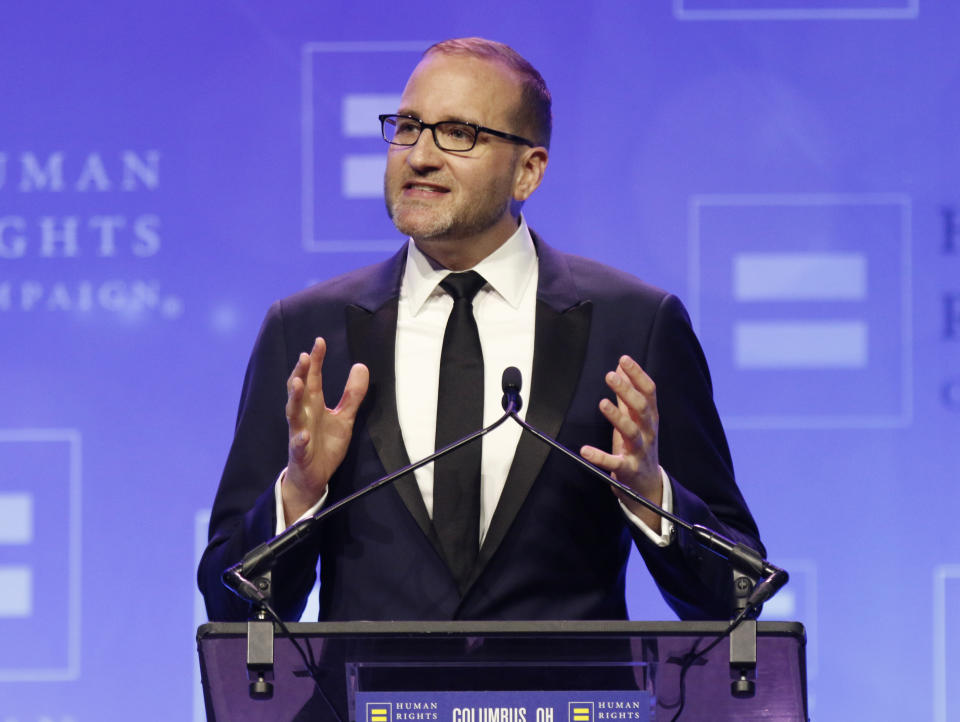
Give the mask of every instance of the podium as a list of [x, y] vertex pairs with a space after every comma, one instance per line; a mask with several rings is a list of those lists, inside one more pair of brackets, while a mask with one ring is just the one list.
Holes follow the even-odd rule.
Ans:
[[683, 694], [682, 722], [807, 721], [804, 628], [798, 623], [756, 622], [755, 668], [749, 673], [755, 682], [755, 694], [747, 698], [733, 696], [731, 682], [740, 675], [731, 666], [730, 642], [727, 638], [681, 675], [684, 657], [695, 647], [701, 650], [727, 627], [724, 622], [545, 622], [386, 622], [292, 623], [287, 626], [315, 664], [316, 682], [290, 640], [278, 633], [274, 645], [271, 697], [263, 699], [252, 698], [247, 666], [247, 625], [243, 623], [210, 623], [198, 628], [197, 641], [207, 718], [216, 722], [325, 720], [345, 722], [565, 722], [660, 721], [673, 719]]

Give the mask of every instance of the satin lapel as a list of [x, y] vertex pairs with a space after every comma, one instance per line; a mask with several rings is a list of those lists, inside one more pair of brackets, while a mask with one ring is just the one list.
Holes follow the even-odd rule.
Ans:
[[[592, 304], [586, 301], [560, 312], [542, 299], [537, 302], [535, 326], [535, 346], [533, 364], [533, 384], [529, 397], [529, 407], [526, 418], [529, 423], [554, 438], [559, 431], [579, 381], [589, 335]], [[477, 577], [496, 551], [508, 531], [539, 473], [549, 453], [549, 447], [525, 432], [521, 438], [500, 499], [482, 546], [471, 582]]]
[[[396, 404], [395, 351], [398, 299], [394, 297], [374, 312], [355, 305], [347, 306], [346, 313], [348, 342], [354, 359], [367, 365], [371, 375], [371, 386], [360, 412], [366, 416], [368, 432], [383, 466], [388, 473], [409, 464], [400, 429]], [[395, 482], [394, 487], [424, 533], [436, 544], [434, 531], [413, 473]]]

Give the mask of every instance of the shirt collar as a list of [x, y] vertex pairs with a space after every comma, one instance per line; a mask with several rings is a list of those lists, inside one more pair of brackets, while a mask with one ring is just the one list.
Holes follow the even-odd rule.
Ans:
[[[471, 269], [481, 274], [493, 290], [497, 293], [513, 308], [518, 308], [524, 292], [534, 276], [537, 265], [536, 250], [528, 227], [522, 214], [517, 230], [505, 243]], [[450, 271], [441, 267], [437, 268], [426, 255], [417, 248], [411, 238], [407, 250], [407, 261], [401, 286], [401, 301], [408, 303], [411, 314], [417, 316], [426, 301], [437, 288], [440, 282]]]

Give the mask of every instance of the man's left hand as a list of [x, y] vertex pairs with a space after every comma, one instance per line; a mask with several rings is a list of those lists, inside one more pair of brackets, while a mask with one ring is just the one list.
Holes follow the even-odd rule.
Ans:
[[[616, 404], [605, 398], [600, 401], [599, 409], [614, 427], [611, 454], [590, 446], [581, 447], [580, 453], [586, 460], [611, 473], [617, 480], [658, 505], [662, 503], [663, 488], [658, 460], [658, 418], [655, 383], [631, 357], [625, 355], [620, 358], [616, 370], [606, 373], [605, 381], [617, 398]], [[617, 492], [628, 509], [658, 534], [662, 522], [659, 516], [637, 502]]]

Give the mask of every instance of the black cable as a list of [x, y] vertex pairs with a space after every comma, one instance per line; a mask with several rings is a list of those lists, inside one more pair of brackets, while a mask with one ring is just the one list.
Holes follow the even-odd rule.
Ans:
[[306, 639], [306, 646], [308, 653], [303, 650], [296, 637], [289, 629], [270, 604], [261, 601], [260, 606], [280, 629], [281, 633], [287, 637], [296, 649], [302, 660], [307, 671], [314, 683], [317, 692], [329, 708], [338, 722], [344, 721], [321, 687], [319, 677], [321, 671], [314, 657], [312, 647]]
[[670, 722], [676, 722], [685, 707], [685, 682], [686, 674], [696, 661], [704, 656], [719, 644], [722, 640], [726, 638], [755, 610], [757, 605], [751, 605], [744, 608], [731, 622], [725, 630], [703, 649], [698, 651], [696, 649], [702, 638], [695, 640], [692, 650], [681, 658], [681, 665], [679, 683], [679, 695], [678, 708]]

